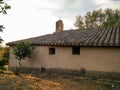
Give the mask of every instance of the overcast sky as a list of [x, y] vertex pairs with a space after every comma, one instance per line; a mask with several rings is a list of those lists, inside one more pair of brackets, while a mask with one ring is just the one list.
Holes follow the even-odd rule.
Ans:
[[119, 8], [120, 10], [120, 0], [6, 0], [8, 4], [12, 5], [10, 10], [8, 10], [8, 15], [4, 15], [0, 14], [0, 25], [4, 25], [6, 27], [3, 33], [0, 33], [0, 35], [4, 40], [3, 44], [13, 41], [28, 38], [38, 36], [55, 32], [55, 22], [60, 19], [62, 19], [64, 24], [64, 29], [66, 30], [76, 28], [74, 27], [75, 17], [78, 15], [85, 15], [86, 12], [96, 9], [101, 8], [108, 8], [106, 7], [115, 8]]

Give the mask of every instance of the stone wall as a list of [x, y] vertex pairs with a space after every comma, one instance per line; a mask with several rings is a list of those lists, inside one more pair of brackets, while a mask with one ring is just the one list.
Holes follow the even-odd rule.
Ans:
[[[27, 68], [25, 67], [21, 69], [21, 73], [29, 74], [38, 75], [36, 76], [43, 75], [56, 76], [54, 77], [58, 76], [67, 77], [75, 77], [73, 76], [82, 77], [92, 77], [90, 78], [94, 80], [97, 79], [101, 79], [99, 78], [103, 79], [118, 80], [120, 80], [120, 73], [111, 72], [107, 72], [93, 71], [88, 71], [84, 69], [84, 72], [81, 68], [81, 70], [76, 70], [66, 69], [62, 69], [54, 68], [48, 69], [43, 67], [41, 68]], [[11, 72], [15, 67], [14, 66], [14, 68], [10, 68]]]
[[[40, 67], [50, 68], [48, 69], [53, 68], [67, 69], [76, 70], [81, 70], [79, 69], [83, 68], [89, 71], [93, 71], [110, 72], [116, 72], [120, 73], [120, 48], [104, 47], [81, 47], [80, 50], [80, 55], [72, 55], [72, 47], [62, 46], [56, 46], [58, 47], [52, 46], [36, 46], [36, 47], [32, 55], [31, 54], [31, 58], [27, 58], [24, 60], [22, 60], [22, 63], [23, 67], [30, 68], [42, 68]], [[12, 67], [19, 66], [18, 62], [12, 52], [13, 52], [13, 48], [11, 46], [10, 48], [9, 66], [10, 67]], [[55, 55], [49, 55], [49, 48], [51, 47], [55, 47]]]

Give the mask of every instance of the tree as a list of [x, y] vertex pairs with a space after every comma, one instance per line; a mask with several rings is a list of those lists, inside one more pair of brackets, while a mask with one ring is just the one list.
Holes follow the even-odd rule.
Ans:
[[110, 26], [120, 26], [120, 10], [118, 9], [113, 10], [108, 8], [109, 9], [103, 10], [102, 9], [91, 11], [93, 12], [87, 12], [85, 16], [82, 18], [81, 18], [80, 14], [78, 17], [80, 18], [76, 18], [75, 24], [76, 28], [77, 26], [80, 30], [82, 25], [82, 28], [98, 28]]
[[[0, 0], [0, 13], [5, 14], [7, 14], [6, 10], [11, 8], [9, 5], [4, 2], [4, 0]], [[6, 28], [2, 25], [0, 25], [0, 32], [3, 32], [3, 29]], [[0, 36], [0, 44], [1, 44], [3, 40]]]
[[97, 10], [92, 11], [94, 12], [88, 12], [85, 16], [85, 22], [86, 28], [98, 28], [100, 23], [100, 19], [102, 19], [101, 14], [101, 9]]
[[7, 14], [6, 10], [11, 8], [8, 4], [3, 1], [5, 0], [0, 0], [0, 13]]
[[[8, 61], [8, 57], [6, 56], [8, 54], [8, 51], [5, 51], [1, 58], [0, 58], [0, 69], [5, 70], [5, 67], [4, 66], [5, 64], [7, 64]], [[12, 8], [8, 5], [3, 0], [0, 0], [0, 13], [2, 13], [2, 14], [7, 14], [6, 10]], [[0, 32], [3, 32], [3, 30], [5, 27], [3, 25], [0, 25]], [[0, 45], [1, 45], [1, 43], [2, 43], [3, 39], [0, 37]], [[0, 46], [0, 49], [1, 49], [1, 46]], [[6, 50], [7, 50], [7, 49]], [[5, 55], [5, 56], [4, 56]]]
[[80, 30], [84, 29], [83, 17], [81, 16], [77, 16], [76, 19], [76, 21], [74, 25], [80, 29], [82, 29]]
[[20, 65], [18, 69], [18, 72], [20, 72], [22, 67], [21, 60], [25, 59], [26, 57], [30, 57], [30, 56], [33, 51], [34, 47], [29, 44], [30, 43], [25, 42], [21, 42], [17, 44], [14, 48], [13, 54], [17, 57], [15, 58], [19, 60], [19, 65]]

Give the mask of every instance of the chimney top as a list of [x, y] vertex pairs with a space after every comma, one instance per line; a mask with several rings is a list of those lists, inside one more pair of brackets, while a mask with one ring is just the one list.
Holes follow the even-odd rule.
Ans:
[[63, 27], [64, 27], [62, 20], [58, 20], [56, 23], [56, 32], [61, 31], [63, 31]]

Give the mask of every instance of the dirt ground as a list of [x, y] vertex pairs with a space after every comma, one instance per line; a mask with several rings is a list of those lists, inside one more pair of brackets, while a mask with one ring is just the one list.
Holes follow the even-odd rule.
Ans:
[[112, 82], [109, 80], [94, 80], [94, 81], [89, 79], [89, 78], [78, 77], [74, 76], [65, 76], [51, 75], [53, 76], [49, 75], [44, 75], [36, 76], [25, 74], [16, 75], [14, 74], [0, 74], [0, 90], [120, 90], [120, 81], [114, 81], [116, 86], [114, 87], [110, 86], [112, 85]]

